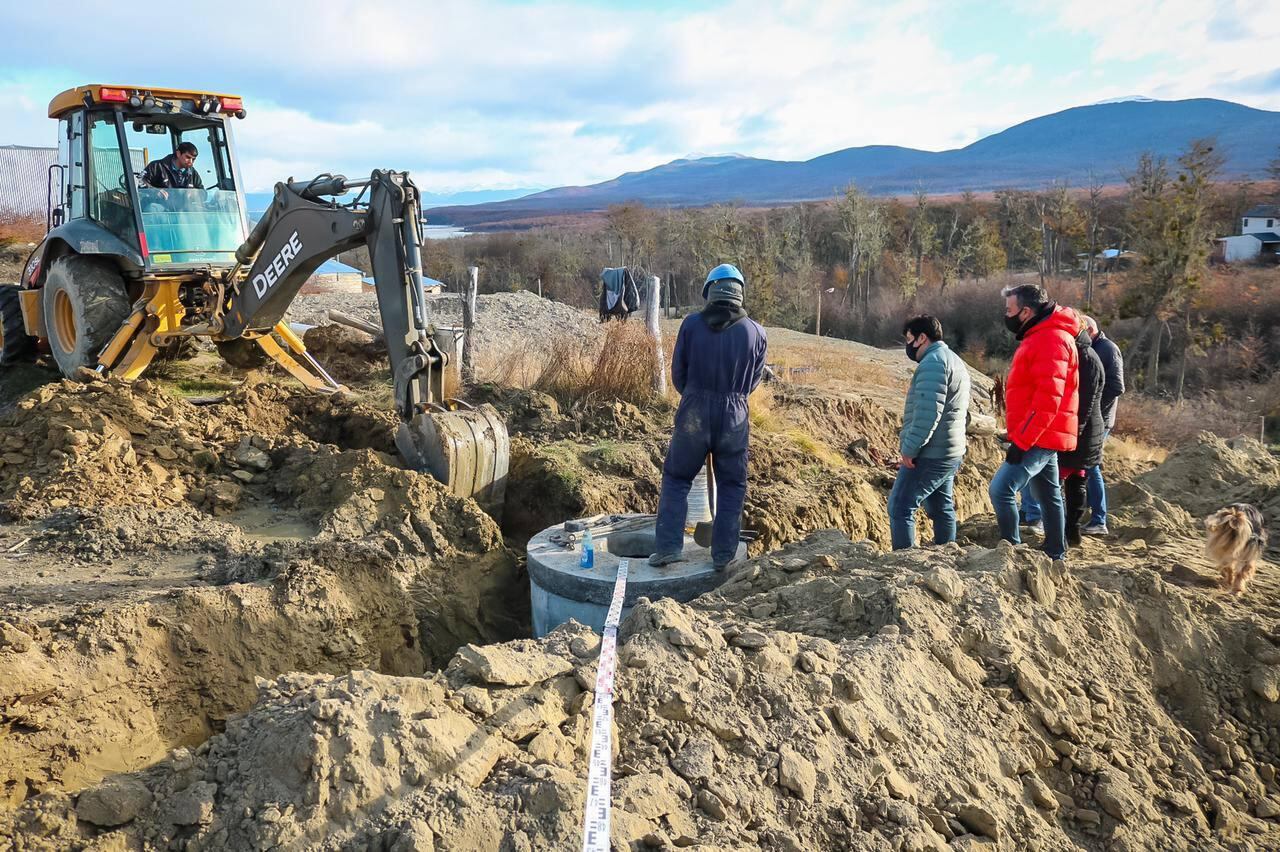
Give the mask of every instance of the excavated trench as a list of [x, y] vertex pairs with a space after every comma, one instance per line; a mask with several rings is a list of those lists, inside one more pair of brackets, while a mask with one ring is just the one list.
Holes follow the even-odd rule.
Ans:
[[[493, 644], [528, 635], [527, 586], [511, 544], [529, 526], [596, 511], [652, 508], [661, 456], [662, 418], [621, 405], [559, 414], [532, 396], [517, 405], [544, 411], [538, 424], [514, 411], [517, 451], [505, 530], [470, 501], [454, 499], [429, 477], [400, 469], [388, 451], [389, 418], [357, 403], [250, 385], [218, 406], [193, 407], [146, 385], [93, 384], [43, 389], [0, 422], [0, 598], [0, 829], [33, 850], [91, 843], [180, 848], [558, 848], [578, 843], [596, 637], [571, 627], [540, 639]], [[856, 837], [867, 848], [941, 849], [995, 843], [998, 848], [1274, 848], [1280, 814], [1280, 588], [1265, 568], [1247, 599], [1214, 598], [1197, 555], [1195, 500], [1256, 499], [1273, 514], [1280, 465], [1212, 440], [1117, 489], [1113, 542], [1091, 542], [1069, 568], [995, 541], [989, 520], [967, 520], [961, 545], [891, 554], [855, 537], [883, 540], [890, 421], [851, 397], [793, 395], [774, 402], [795, 423], [831, 424], [825, 445], [804, 442], [818, 427], [757, 429], [748, 520], [769, 547], [716, 592], [688, 604], [647, 603], [623, 626], [613, 840], [742, 848], [831, 848]], [[962, 517], [981, 512], [981, 480], [998, 459], [993, 447], [978, 439], [957, 490]], [[1178, 484], [1208, 469], [1214, 485], [1189, 496]]]
[[[621, 511], [653, 511], [670, 412], [616, 403], [561, 411], [552, 398], [526, 391], [494, 392], [516, 435], [506, 513], [501, 527], [471, 502], [450, 497], [428, 476], [401, 470], [394, 456], [392, 414], [351, 400], [320, 398], [271, 384], [247, 384], [216, 405], [198, 406], [171, 398], [151, 382], [49, 385], [23, 400], [1, 420], [0, 509], [11, 522], [0, 538], [0, 731], [0, 801], [13, 806], [42, 791], [82, 789], [109, 775], [152, 765], [177, 748], [197, 746], [253, 705], [262, 680], [293, 672], [336, 674], [362, 670], [408, 677], [443, 668], [461, 645], [493, 643], [530, 635], [527, 585], [514, 545], [566, 517]], [[753, 443], [753, 490], [745, 524], [762, 533], [754, 553], [797, 540], [816, 529], [837, 528], [856, 538], [888, 540], [882, 493], [891, 481], [880, 466], [892, 448], [892, 417], [858, 396], [818, 395], [792, 390], [774, 402], [806, 434], [825, 424], [830, 442], [819, 452], [790, 429], [758, 429]], [[981, 510], [981, 490], [963, 478], [958, 489], [962, 517]], [[983, 468], [991, 449], [979, 444], [973, 454]]]
[[[49, 385], [23, 400], [1, 421], [0, 507], [12, 523], [0, 537], [0, 603], [6, 608], [0, 650], [0, 698], [0, 800], [14, 806], [39, 791], [80, 789], [107, 775], [153, 764], [174, 748], [197, 746], [253, 704], [260, 679], [291, 672], [339, 674], [359, 669], [404, 676], [439, 669], [466, 643], [486, 644], [530, 635], [527, 583], [512, 544], [566, 517], [616, 511], [651, 511], [658, 494], [666, 412], [645, 412], [624, 403], [564, 412], [545, 394], [493, 391], [517, 435], [503, 529], [472, 503], [447, 496], [429, 477], [400, 470], [394, 457], [391, 413], [353, 401], [320, 398], [270, 384], [247, 384], [216, 405], [198, 406], [172, 398], [150, 382]], [[846, 466], [817, 465], [791, 437], [761, 431], [753, 456], [759, 483], [746, 517], [772, 547], [820, 528], [837, 526], [858, 537], [887, 538], [876, 478], [856, 463], [869, 461], [866, 435], [876, 447], [887, 442], [892, 419], [857, 400], [800, 396], [786, 401], [802, 417], [831, 424], [834, 444], [849, 443]], [[809, 471], [807, 482], [782, 474], [789, 468]]]
[[356, 402], [319, 399], [269, 385], [247, 386], [219, 405], [200, 407], [170, 398], [149, 383], [126, 384], [52, 385], [21, 402], [0, 424], [5, 455], [0, 463], [0, 505], [11, 522], [0, 535], [0, 803], [14, 806], [40, 791], [81, 789], [108, 775], [151, 765], [175, 748], [197, 746], [254, 703], [258, 680], [290, 672], [340, 674], [358, 669], [413, 677], [443, 666], [461, 644], [495, 642], [529, 634], [527, 593], [496, 523], [471, 502], [453, 498], [428, 476], [400, 469], [392, 455], [390, 417]]

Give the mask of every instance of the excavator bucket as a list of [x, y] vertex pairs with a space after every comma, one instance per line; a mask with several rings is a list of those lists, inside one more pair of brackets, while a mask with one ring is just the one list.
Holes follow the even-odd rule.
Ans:
[[504, 498], [508, 469], [510, 442], [506, 428], [493, 405], [484, 404], [474, 408], [438, 411], [416, 415], [413, 419], [400, 425], [396, 437], [397, 447], [405, 461], [413, 468], [428, 471], [452, 493], [462, 497], [473, 497], [491, 516], [500, 517]]

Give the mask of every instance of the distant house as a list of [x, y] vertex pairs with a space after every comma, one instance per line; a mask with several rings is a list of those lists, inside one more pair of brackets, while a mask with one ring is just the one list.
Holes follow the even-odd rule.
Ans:
[[1280, 250], [1280, 205], [1256, 205], [1248, 210], [1241, 219], [1240, 235], [1221, 237], [1216, 240], [1212, 259], [1217, 262], [1234, 263], [1246, 262], [1263, 259], [1274, 263]]
[[[1139, 258], [1138, 254], [1130, 250], [1124, 250], [1117, 248], [1107, 248], [1099, 251], [1094, 257], [1094, 272], [1109, 272], [1129, 268], [1138, 262]], [[1077, 266], [1081, 271], [1088, 268], [1089, 252], [1081, 252], [1077, 254]]]
[[361, 293], [363, 284], [363, 274], [360, 270], [333, 259], [324, 262], [303, 285], [300, 293], [307, 294], [334, 293]]

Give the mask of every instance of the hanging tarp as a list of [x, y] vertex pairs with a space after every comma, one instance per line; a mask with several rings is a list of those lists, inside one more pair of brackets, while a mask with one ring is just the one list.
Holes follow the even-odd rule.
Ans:
[[623, 318], [636, 311], [640, 305], [640, 297], [635, 278], [630, 269], [623, 267], [605, 268], [601, 274], [600, 311], [601, 321], [616, 317]]

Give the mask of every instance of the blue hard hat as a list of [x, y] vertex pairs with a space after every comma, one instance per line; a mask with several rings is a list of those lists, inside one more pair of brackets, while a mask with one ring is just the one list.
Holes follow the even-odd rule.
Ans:
[[745, 279], [743, 275], [737, 267], [731, 264], [725, 263], [717, 266], [711, 270], [708, 274], [703, 288], [702, 295], [705, 300], [708, 296], [711, 285], [716, 281], [726, 279], [731, 279], [741, 282], [745, 291]]

